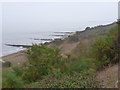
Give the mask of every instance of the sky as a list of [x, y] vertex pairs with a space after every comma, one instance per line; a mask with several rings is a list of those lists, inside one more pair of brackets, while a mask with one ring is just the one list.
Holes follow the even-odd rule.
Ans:
[[118, 16], [118, 3], [116, 2], [37, 2], [18, 2], [20, 3], [14, 2], [5, 2], [7, 3], [2, 3], [2, 30], [5, 32], [27, 32], [48, 31], [63, 30], [61, 31], [68, 30], [81, 30], [86, 27], [89, 26], [94, 26], [102, 24], [106, 24], [111, 23], [117, 20]]
[[2, 55], [2, 6], [0, 2], [0, 55]]
[[118, 2], [120, 0], [0, 0], [0, 2]]
[[120, 19], [120, 1], [118, 4], [118, 19]]

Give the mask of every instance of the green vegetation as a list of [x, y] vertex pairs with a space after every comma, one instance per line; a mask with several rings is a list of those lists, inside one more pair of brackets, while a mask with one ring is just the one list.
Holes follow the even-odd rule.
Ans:
[[3, 75], [3, 80], [2, 87], [5, 88], [23, 88], [24, 87], [23, 80], [19, 77], [16, 76], [15, 73], [9, 72], [4, 72]]
[[91, 88], [102, 87], [99, 82], [95, 81], [93, 76], [88, 76], [87, 74], [83, 74], [73, 73], [73, 75], [71, 75], [61, 74], [63, 75], [59, 78], [58, 78], [52, 75], [45, 76], [44, 79], [41, 80], [34, 83], [31, 83], [29, 87], [34, 88], [38, 88], [42, 87], [47, 88], [77, 88], [75, 87], [82, 88]]
[[27, 55], [28, 53], [29, 62], [26, 66], [26, 68], [24, 68], [24, 72], [25, 72], [23, 75], [23, 79], [29, 82], [36, 81], [38, 79], [42, 79], [42, 76], [47, 75], [50, 73], [52, 73], [52, 70], [57, 69], [59, 69], [59, 66], [63, 65], [60, 63], [62, 63], [62, 59], [59, 53], [59, 49], [54, 47], [54, 49], [52, 48], [47, 48], [46, 46], [42, 45], [41, 46], [33, 45], [33, 46], [29, 51], [28, 49]]
[[11, 65], [12, 64], [8, 61], [6, 61], [2, 63], [2, 67], [10, 67]]
[[[26, 63], [24, 67], [13, 67], [11, 71], [12, 72], [8, 72], [4, 73], [3, 82], [3, 88], [21, 88], [25, 87], [40, 88], [99, 88], [103, 86], [99, 83], [99, 82], [95, 80], [95, 76], [96, 70], [97, 70], [106, 66], [110, 64], [114, 64], [118, 62], [116, 50], [117, 48], [116, 41], [117, 43], [117, 27], [113, 29], [112, 29], [106, 36], [100, 37], [93, 42], [92, 43], [90, 47], [91, 48], [82, 48], [84, 49], [80, 48], [81, 52], [76, 54], [81, 54], [77, 57], [73, 57], [72, 55], [68, 55], [67, 58], [63, 58], [61, 55], [60, 51], [61, 50], [56, 47], [48, 48], [47, 46], [43, 45], [34, 45], [28, 50], [26, 52], [28, 56], [29, 61]], [[87, 47], [83, 45], [82, 45], [82, 47]], [[86, 54], [85, 52], [86, 49]]]
[[105, 66], [107, 66], [109, 64], [114, 64], [118, 62], [118, 58], [117, 55], [118, 57], [117, 52], [118, 54], [117, 49], [118, 49], [117, 46], [117, 39], [118, 35], [117, 34], [118, 32], [117, 27], [115, 28], [113, 28], [106, 36], [102, 37], [100, 37], [97, 39], [96, 40], [93, 44], [91, 48], [92, 55], [95, 60], [97, 60], [97, 63], [99, 63], [99, 68]]

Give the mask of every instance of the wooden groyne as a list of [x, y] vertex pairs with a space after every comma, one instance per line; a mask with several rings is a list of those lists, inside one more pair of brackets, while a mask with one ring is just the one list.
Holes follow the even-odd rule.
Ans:
[[32, 45], [20, 45], [16, 44], [18, 45], [10, 44], [4, 44], [8, 46], [18, 47], [27, 48], [32, 47]]

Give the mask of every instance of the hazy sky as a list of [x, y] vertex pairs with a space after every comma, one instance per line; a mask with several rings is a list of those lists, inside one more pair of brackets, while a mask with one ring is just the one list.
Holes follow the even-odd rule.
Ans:
[[117, 2], [96, 2], [85, 2], [87, 3], [79, 2], [80, 3], [75, 2], [75, 3], [66, 2], [52, 3], [54, 2], [48, 3], [32, 3], [34, 2], [30, 3], [26, 2], [28, 3], [3, 3], [2, 12], [2, 17], [3, 31], [8, 32], [22, 32], [27, 31], [25, 32], [32, 31], [44, 31], [67, 30], [78, 29], [80, 30], [87, 26], [95, 26], [95, 25], [111, 23], [117, 20], [118, 16], [118, 9]]

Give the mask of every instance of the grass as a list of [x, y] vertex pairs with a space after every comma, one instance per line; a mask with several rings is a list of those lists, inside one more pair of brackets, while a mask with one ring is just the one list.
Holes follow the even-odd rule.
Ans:
[[14, 73], [10, 72], [4, 72], [3, 75], [3, 81], [2, 88], [24, 88], [24, 84], [23, 80], [19, 77], [17, 77]]

